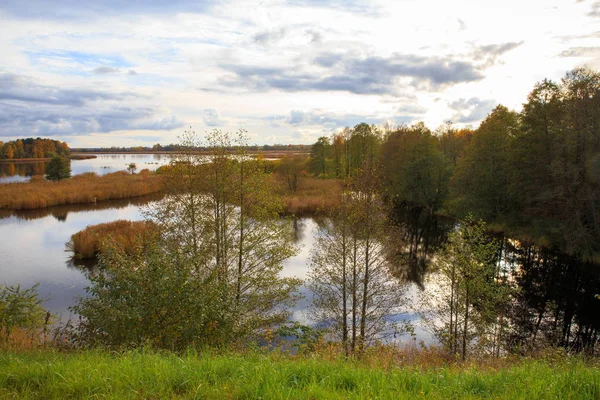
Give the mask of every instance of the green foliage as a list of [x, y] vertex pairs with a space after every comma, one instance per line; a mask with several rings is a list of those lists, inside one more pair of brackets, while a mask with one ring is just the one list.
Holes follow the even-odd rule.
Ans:
[[296, 253], [288, 221], [277, 218], [283, 204], [269, 189], [269, 176], [264, 173], [260, 161], [246, 155], [246, 139], [243, 131], [238, 132], [236, 142], [239, 153], [234, 157], [229, 153], [233, 143], [228, 133], [213, 131], [207, 138], [210, 154], [198, 153], [197, 138], [193, 132], [185, 132], [181, 149], [163, 174], [168, 192], [165, 198], [147, 210], [147, 218], [155, 224], [159, 233], [159, 239], [149, 247], [130, 255], [114, 250], [103, 257], [101, 263], [107, 273], [91, 277], [90, 296], [81, 300], [74, 310], [84, 318], [78, 338], [85, 344], [101, 344], [118, 347], [135, 347], [148, 343], [155, 347], [180, 350], [189, 346], [219, 346], [253, 341], [267, 330], [286, 321], [289, 314], [288, 308], [296, 299], [295, 290], [299, 280], [279, 277], [283, 261]]
[[71, 173], [70, 160], [65, 157], [57, 155], [58, 156], [53, 157], [50, 161], [46, 166], [46, 179], [52, 181], [56, 181], [69, 178], [71, 177]]
[[451, 162], [442, 152], [439, 148], [439, 142], [423, 124], [417, 124], [410, 127], [401, 127], [388, 135], [383, 145], [382, 163], [384, 167], [383, 174], [388, 195], [392, 196], [397, 202], [407, 202], [425, 207], [432, 212], [438, 211], [447, 198], [449, 187], [449, 181], [453, 171]]
[[[475, 221], [469, 216], [458, 229], [449, 235], [448, 241], [437, 257], [439, 272], [434, 274], [437, 288], [423, 295], [425, 299], [422, 316], [431, 326], [438, 339], [454, 354], [460, 354], [463, 360], [474, 350], [498, 354], [501, 338], [493, 336], [501, 333], [503, 321], [502, 315], [508, 301], [509, 289], [505, 278], [506, 272], [498, 261], [499, 243], [488, 235], [484, 221]], [[496, 329], [489, 329], [496, 324]]]
[[195, 354], [191, 352], [181, 355], [155, 353], [146, 351], [130, 352], [115, 355], [100, 351], [59, 353], [55, 352], [0, 353], [0, 396], [8, 398], [68, 399], [107, 398], [146, 398], [177, 399], [181, 398], [242, 399], [483, 399], [529, 400], [534, 399], [565, 399], [594, 400], [600, 396], [600, 377], [597, 366], [575, 359], [563, 357], [559, 362], [528, 360], [499, 368], [482, 368], [477, 365], [442, 367], [428, 369], [400, 366], [393, 368], [369, 367], [353, 361], [329, 361], [317, 358], [286, 358], [262, 355]]
[[15, 328], [23, 329], [29, 332], [41, 329], [47, 321], [49, 315], [42, 305], [43, 301], [38, 297], [37, 292], [38, 285], [22, 290], [20, 285], [0, 285], [0, 339], [5, 342], [8, 342], [11, 334]]

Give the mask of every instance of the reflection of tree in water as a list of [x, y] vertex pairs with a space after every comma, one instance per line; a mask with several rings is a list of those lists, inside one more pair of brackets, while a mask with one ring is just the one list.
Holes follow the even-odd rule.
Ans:
[[293, 240], [295, 244], [302, 242], [306, 237], [308, 225], [308, 221], [311, 220], [315, 223], [319, 229], [323, 229], [327, 220], [323, 217], [314, 215], [310, 218], [295, 218], [291, 219]]
[[423, 289], [423, 280], [428, 270], [430, 259], [436, 249], [446, 241], [448, 233], [457, 225], [455, 220], [430, 213], [427, 209], [403, 202], [394, 208], [392, 218], [392, 234], [395, 249], [391, 253], [397, 267], [396, 274], [401, 274], [407, 280], [415, 283]]
[[27, 220], [33, 220], [52, 216], [62, 222], [66, 221], [69, 213], [74, 212], [80, 212], [113, 209], [121, 209], [132, 205], [142, 207], [153, 201], [159, 201], [165, 196], [159, 193], [130, 199], [108, 200], [95, 203], [75, 204], [54, 206], [46, 208], [27, 210], [14, 210], [0, 209], [0, 219], [14, 216], [18, 219]]
[[519, 348], [534, 349], [547, 344], [562, 346], [572, 351], [594, 353], [600, 339], [600, 299], [595, 297], [600, 291], [600, 265], [583, 262], [571, 256], [530, 244], [514, 244], [511, 250], [515, 254], [517, 265], [514, 277], [518, 288], [514, 303], [513, 316], [515, 328], [510, 339], [512, 345]]
[[18, 176], [25, 177], [38, 176], [36, 175], [43, 176], [45, 173], [45, 168], [46, 162], [40, 161], [34, 162], [24, 162], [4, 163], [0, 163], [0, 177], [7, 177]]

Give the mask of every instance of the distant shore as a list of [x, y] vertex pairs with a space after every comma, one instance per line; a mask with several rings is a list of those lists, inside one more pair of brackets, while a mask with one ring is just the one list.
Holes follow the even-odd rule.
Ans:
[[[47, 162], [51, 160], [50, 156], [45, 158], [29, 158], [7, 159], [0, 159], [0, 163], [16, 163], [39, 162]], [[93, 159], [98, 157], [95, 155], [87, 154], [76, 153], [70, 155], [68, 159], [75, 160], [80, 160]]]

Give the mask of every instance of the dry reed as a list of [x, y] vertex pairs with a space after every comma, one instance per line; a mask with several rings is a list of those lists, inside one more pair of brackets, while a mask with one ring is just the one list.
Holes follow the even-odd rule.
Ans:
[[91, 173], [87, 173], [75, 176], [70, 179], [52, 182], [41, 179], [33, 179], [27, 183], [10, 183], [0, 185], [0, 208], [21, 210], [43, 208], [57, 205], [68, 204], [94, 203], [100, 201], [114, 199], [124, 199], [161, 192], [164, 187], [160, 176], [146, 170], [134, 175], [125, 172], [118, 172], [101, 176]]
[[71, 236], [71, 240], [67, 246], [69, 250], [73, 251], [76, 258], [83, 259], [91, 259], [110, 248], [115, 248], [127, 254], [132, 253], [139, 245], [143, 245], [152, 239], [156, 231], [155, 225], [150, 222], [144, 221], [136, 221], [118, 220], [112, 222], [89, 226], [83, 230]]

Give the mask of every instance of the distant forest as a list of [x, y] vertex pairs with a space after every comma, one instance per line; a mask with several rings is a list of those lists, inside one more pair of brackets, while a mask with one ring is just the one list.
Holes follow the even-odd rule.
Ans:
[[[152, 146], [116, 147], [118, 146], [94, 148], [74, 148], [71, 150], [78, 152], [130, 152], [134, 153], [155, 152], [176, 152], [182, 150], [182, 146], [179, 144], [170, 144], [166, 145], [156, 144]], [[251, 145], [246, 148], [250, 151], [284, 151], [307, 152], [311, 149], [311, 145], [293, 144], [286, 145], [282, 144], [275, 144], [273, 145]], [[198, 147], [197, 150], [208, 150], [208, 147]]]
[[385, 195], [398, 205], [411, 208], [422, 215], [448, 214], [462, 218], [470, 214], [489, 222], [489, 227], [517, 238], [560, 250], [587, 261], [600, 261], [600, 73], [586, 68], [579, 68], [570, 72], [559, 82], [544, 80], [535, 85], [520, 113], [498, 104], [477, 129], [458, 129], [449, 124], [432, 131], [422, 123], [406, 126], [380, 128], [362, 123], [330, 137], [321, 137], [312, 147], [307, 168], [315, 176], [345, 178], [366, 163], [379, 166], [378, 172]]
[[69, 147], [67, 143], [56, 140], [37, 138], [27, 138], [13, 141], [5, 142], [0, 141], [0, 159], [10, 160], [12, 159], [35, 158], [47, 158], [56, 155], [68, 155], [70, 152]]

